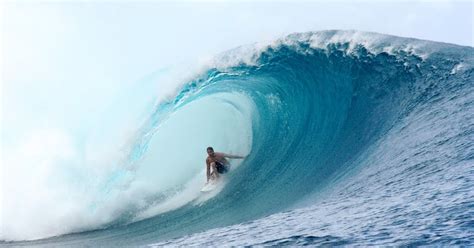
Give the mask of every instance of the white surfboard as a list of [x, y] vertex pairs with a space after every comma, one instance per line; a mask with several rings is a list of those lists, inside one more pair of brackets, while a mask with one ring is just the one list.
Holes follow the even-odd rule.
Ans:
[[216, 181], [209, 181], [209, 182], [205, 184], [203, 188], [202, 187], [201, 192], [209, 192], [213, 190], [217, 187], [218, 182]]

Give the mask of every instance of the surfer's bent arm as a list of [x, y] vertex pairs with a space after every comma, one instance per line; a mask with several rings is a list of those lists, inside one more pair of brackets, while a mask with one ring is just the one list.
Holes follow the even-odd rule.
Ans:
[[210, 164], [209, 159], [206, 159], [206, 171], [207, 181], [209, 181], [210, 175]]

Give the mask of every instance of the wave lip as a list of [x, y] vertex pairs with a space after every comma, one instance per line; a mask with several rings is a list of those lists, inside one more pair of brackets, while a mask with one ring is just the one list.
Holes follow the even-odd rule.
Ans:
[[[269, 43], [257, 43], [240, 47], [223, 53], [217, 56], [210, 62], [211, 67], [226, 68], [242, 64], [253, 65], [257, 65], [261, 54], [269, 49], [277, 48], [283, 46], [288, 46], [296, 48], [301, 52], [306, 51], [300, 47], [303, 44], [313, 49], [322, 49], [326, 50], [330, 47], [336, 46], [347, 53], [355, 53], [358, 47], [363, 47], [373, 54], [386, 53], [393, 55], [413, 54], [425, 60], [431, 54], [439, 52], [448, 52], [451, 50], [458, 50], [451, 55], [461, 56], [460, 49], [469, 49], [470, 47], [418, 39], [401, 37], [390, 35], [371, 32], [352, 30], [327, 30], [323, 31], [300, 33], [294, 33], [281, 38]], [[462, 58], [472, 63], [473, 58], [467, 54]]]

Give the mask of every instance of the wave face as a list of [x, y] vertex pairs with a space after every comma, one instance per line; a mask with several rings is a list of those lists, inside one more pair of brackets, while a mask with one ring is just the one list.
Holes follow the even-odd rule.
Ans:
[[[472, 245], [473, 218], [474, 158], [474, 105], [473, 48], [371, 33], [348, 31], [325, 31], [291, 35], [267, 45], [246, 46], [227, 52], [216, 58], [216, 64], [185, 84], [174, 99], [160, 103], [137, 135], [127, 161], [140, 169], [134, 170], [134, 179], [147, 176], [147, 155], [170, 140], [162, 132], [180, 132], [178, 123], [190, 122], [202, 129], [209, 125], [213, 128], [186, 138], [190, 140], [215, 134], [211, 140], [219, 150], [250, 154], [243, 162], [235, 165], [224, 186], [216, 195], [205, 199], [190, 188], [198, 188], [202, 184], [204, 163], [199, 160], [193, 168], [202, 178], [196, 180], [191, 174], [177, 183], [172, 194], [162, 194], [151, 202], [152, 207], [129, 210], [127, 215], [103, 229], [32, 242], [28, 244], [77, 244], [84, 241], [97, 245], [142, 245], [203, 231], [214, 230], [158, 244], [199, 245], [225, 243], [236, 245], [268, 244], [415, 244], [420, 236], [411, 237], [400, 230], [408, 228], [415, 234], [431, 233], [422, 240], [450, 244], [455, 240], [462, 240]], [[201, 116], [212, 116], [210, 122], [196, 123], [196, 112]], [[276, 225], [287, 225], [290, 233], [282, 232]], [[452, 238], [446, 241], [438, 237], [448, 234]], [[203, 153], [206, 146], [194, 148]], [[208, 112], [221, 114], [219, 119]], [[165, 123], [174, 123], [168, 130]], [[425, 224], [433, 229], [422, 229]]]

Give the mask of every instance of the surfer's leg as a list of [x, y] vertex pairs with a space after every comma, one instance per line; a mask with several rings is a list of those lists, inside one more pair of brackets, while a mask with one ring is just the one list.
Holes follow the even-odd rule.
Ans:
[[219, 174], [217, 170], [217, 166], [215, 162], [211, 162], [210, 167], [211, 165], [211, 176], [213, 179], [217, 179], [219, 176]]

